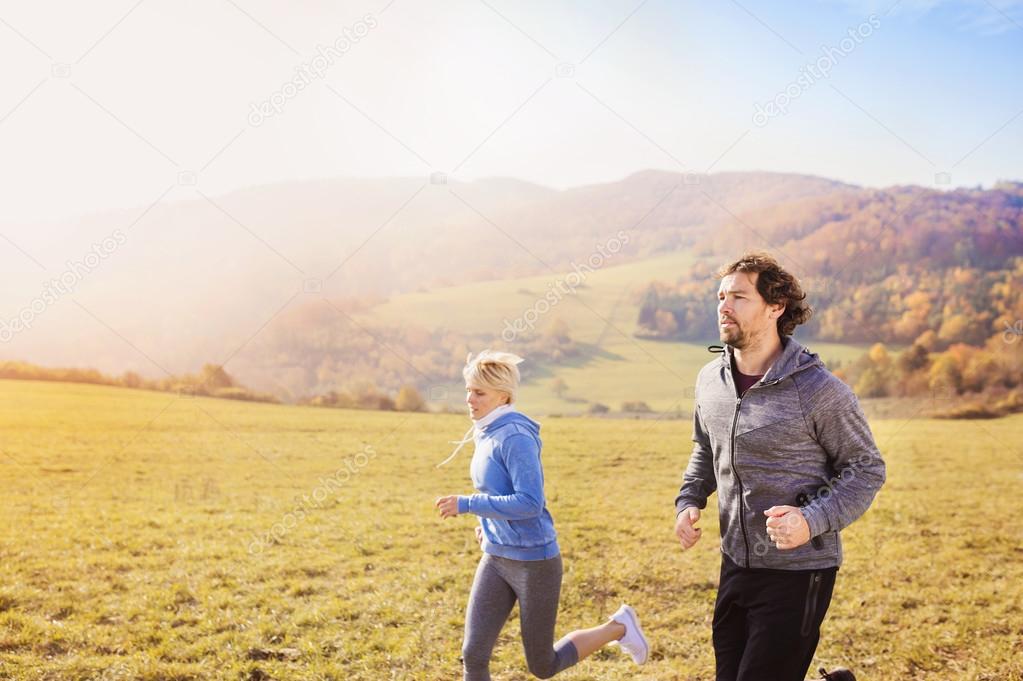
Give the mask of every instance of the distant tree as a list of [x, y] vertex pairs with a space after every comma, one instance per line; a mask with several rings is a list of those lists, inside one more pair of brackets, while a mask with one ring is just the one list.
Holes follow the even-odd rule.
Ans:
[[938, 337], [936, 332], [932, 329], [929, 329], [924, 332], [916, 339], [915, 344], [919, 345], [929, 352], [932, 352], [938, 349]]
[[558, 317], [547, 327], [547, 336], [563, 342], [571, 341], [571, 330], [567, 322], [563, 318]]
[[554, 379], [551, 384], [551, 389], [559, 399], [563, 397], [568, 388], [566, 381], [560, 376]]
[[876, 343], [870, 348], [869, 355], [871, 362], [882, 369], [890, 364], [890, 357], [884, 344], [882, 343]]
[[947, 353], [939, 356], [932, 365], [928, 373], [928, 386], [933, 391], [952, 391], [959, 392], [961, 385], [961, 374], [959, 366], [954, 357]]
[[423, 397], [415, 387], [406, 385], [399, 390], [395, 403], [395, 407], [398, 411], [413, 412], [425, 411], [426, 403]]
[[643, 293], [641, 299], [639, 308], [638, 321], [639, 325], [648, 329], [656, 329], [656, 313], [660, 307], [661, 303], [659, 295], [656, 286], [650, 285]]
[[659, 336], [666, 337], [670, 337], [678, 331], [678, 325], [674, 314], [667, 310], [657, 310], [655, 314], [655, 327]]
[[887, 378], [884, 372], [876, 366], [872, 366], [864, 371], [860, 376], [855, 385], [855, 392], [861, 397], [867, 398], [872, 397], [883, 397], [888, 395], [888, 385]]
[[210, 364], [204, 364], [201, 370], [198, 379], [200, 385], [212, 392], [217, 389], [235, 387], [235, 381], [220, 365]]
[[967, 391], [982, 392], [987, 388], [1004, 384], [997, 360], [986, 352], [979, 352], [969, 359], [962, 373], [962, 388]]
[[939, 339], [947, 343], [959, 342], [967, 340], [966, 335], [971, 326], [971, 320], [966, 314], [955, 314], [945, 318], [938, 332]]
[[900, 354], [896, 363], [901, 374], [906, 375], [914, 373], [927, 366], [929, 359], [929, 354], [925, 347], [917, 343], [915, 343]]

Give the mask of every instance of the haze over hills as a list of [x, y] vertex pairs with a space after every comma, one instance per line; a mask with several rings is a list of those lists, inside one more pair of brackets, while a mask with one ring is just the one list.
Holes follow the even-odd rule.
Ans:
[[[553, 268], [568, 267], [618, 231], [636, 229], [629, 247], [616, 258], [618, 263], [684, 247], [698, 237], [700, 230], [728, 216], [714, 201], [736, 210], [749, 210], [800, 197], [823, 195], [843, 185], [819, 178], [765, 173], [733, 173], [702, 177], [700, 185], [686, 185], [679, 174], [648, 170], [617, 182], [556, 191], [515, 180], [498, 178], [467, 183], [431, 183], [429, 179], [329, 180], [255, 187], [223, 196], [171, 200], [188, 189], [181, 188], [157, 205], [44, 225], [6, 224], [2, 233], [28, 254], [47, 253], [47, 262], [38, 264], [10, 249], [10, 267], [4, 270], [0, 314], [9, 321], [41, 294], [44, 282], [55, 279], [90, 252], [92, 245], [120, 230], [126, 241], [73, 284], [75, 303], [63, 296], [34, 316], [31, 330], [19, 332], [2, 350], [6, 356], [49, 364], [91, 365], [108, 372], [131, 368], [146, 373], [191, 370], [200, 362], [220, 360], [245, 341], [296, 294], [308, 289], [335, 298], [387, 295], [465, 282], [522, 276], [548, 271], [533, 253]], [[148, 360], [117, 336], [123, 336], [153, 360]]]
[[[659, 328], [640, 309], [680, 309], [674, 286], [703, 286], [710, 265], [749, 247], [772, 250], [800, 276], [818, 278], [848, 268], [865, 278], [958, 263], [996, 270], [1022, 252], [1019, 185], [1005, 183], [994, 189], [941, 192], [923, 188], [865, 189], [813, 176], [758, 172], [688, 175], [650, 170], [617, 181], [558, 191], [502, 177], [466, 183], [433, 178], [327, 180], [256, 187], [222, 196], [204, 196], [46, 226], [9, 225], [3, 232], [26, 251], [51, 253], [49, 277], [58, 277], [69, 260], [80, 261], [94, 243], [120, 229], [126, 239], [74, 284], [74, 297], [59, 296], [0, 349], [3, 357], [51, 365], [91, 366], [112, 374], [129, 369], [151, 376], [195, 370], [205, 362], [224, 363], [242, 382], [289, 399], [374, 378], [387, 390], [408, 382], [424, 387], [448, 380], [469, 347], [500, 345], [504, 324], [534, 306], [557, 281], [613, 241], [620, 242], [568, 301], [519, 338], [541, 363], [538, 375], [549, 375], [567, 363], [581, 368], [601, 357], [632, 362], [661, 352], [638, 344], [637, 333], [700, 342], [708, 333], [706, 326], [687, 324], [684, 310], [672, 328]], [[41, 270], [24, 257], [19, 265], [4, 272], [1, 312], [10, 321], [40, 293]], [[569, 335], [555, 343], [541, 336], [559, 318]], [[815, 288], [823, 306], [842, 304], [835, 291]], [[665, 299], [653, 305], [643, 295], [656, 280]]]

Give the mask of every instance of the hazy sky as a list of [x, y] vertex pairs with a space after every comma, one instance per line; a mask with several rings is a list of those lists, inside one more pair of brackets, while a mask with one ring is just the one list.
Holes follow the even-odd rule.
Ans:
[[[115, 2], [0, 2], [0, 224], [195, 196], [195, 188], [214, 195], [245, 185], [320, 177], [421, 175], [442, 171], [463, 180], [500, 174], [560, 187], [617, 179], [640, 169], [795, 171], [877, 186], [906, 183], [934, 186], [937, 173], [949, 173], [951, 187], [1023, 178], [1019, 159], [1023, 158], [1023, 3], [1014, 0], [865, 2], [670, 2], [666, 0], [582, 2], [471, 0], [345, 2], [241, 0], [127, 0]], [[355, 36], [317, 75], [301, 69], [343, 35]], [[828, 54], [830, 75], [807, 79], [805, 68]], [[280, 110], [257, 116], [252, 106], [275, 97]], [[299, 76], [309, 83], [299, 91], [284, 86]], [[867, 36], [842, 41], [858, 29]], [[788, 100], [785, 110], [764, 108]]]

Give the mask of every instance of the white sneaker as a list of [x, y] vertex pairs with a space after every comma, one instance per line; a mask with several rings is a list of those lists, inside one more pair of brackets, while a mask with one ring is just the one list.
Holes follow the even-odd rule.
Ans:
[[625, 627], [625, 633], [621, 640], [611, 642], [618, 645], [631, 656], [636, 665], [643, 665], [648, 659], [650, 647], [648, 642], [641, 629], [638, 618], [633, 608], [623, 603], [617, 612], [613, 614], [611, 619]]

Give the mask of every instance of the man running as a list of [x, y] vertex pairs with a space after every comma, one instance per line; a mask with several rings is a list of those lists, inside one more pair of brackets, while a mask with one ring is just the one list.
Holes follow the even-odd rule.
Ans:
[[675, 533], [685, 550], [697, 544], [702, 533], [696, 524], [711, 492], [718, 492], [722, 561], [713, 625], [717, 681], [802, 681], [813, 657], [843, 555], [839, 532], [865, 512], [885, 480], [885, 465], [852, 390], [827, 370], [821, 360], [790, 337], [796, 327], [812, 315], [798, 281], [769, 256], [753, 252], [719, 271], [717, 320], [724, 351], [698, 373], [695, 396], [693, 450], [676, 503]]

